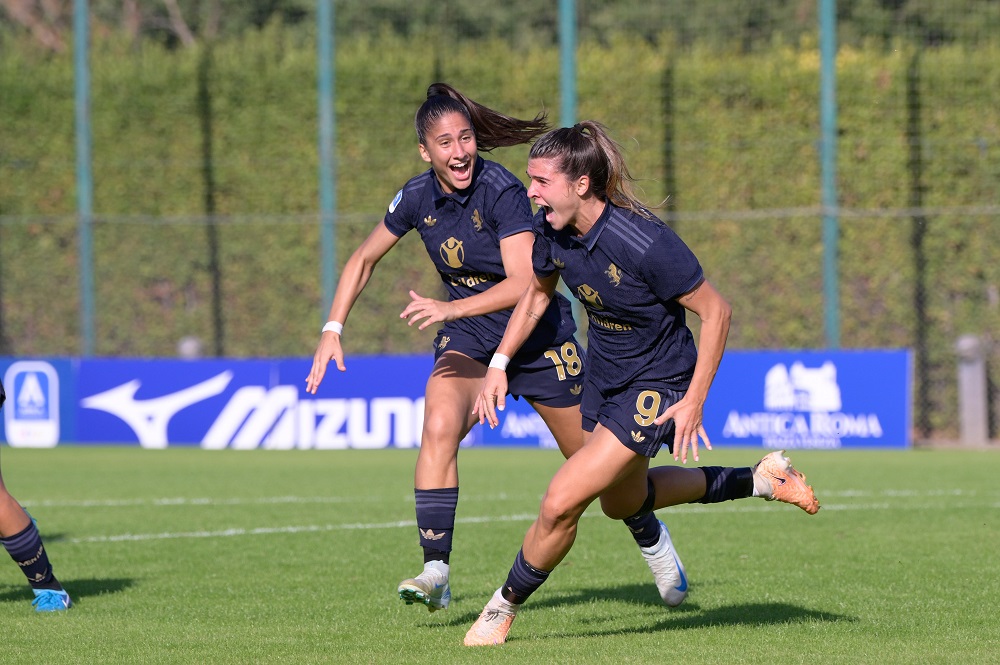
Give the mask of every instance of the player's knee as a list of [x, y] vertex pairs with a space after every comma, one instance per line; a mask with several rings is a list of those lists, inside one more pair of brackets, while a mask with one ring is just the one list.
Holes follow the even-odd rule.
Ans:
[[549, 530], [560, 530], [569, 528], [576, 524], [582, 514], [583, 510], [572, 498], [550, 490], [543, 498], [539, 518], [543, 525]]
[[425, 414], [422, 431], [422, 446], [427, 445], [437, 449], [446, 449], [457, 448], [462, 436], [462, 423], [457, 422], [453, 414], [429, 410]]
[[634, 515], [636, 511], [636, 507], [629, 508], [623, 507], [621, 503], [606, 498], [602, 496], [600, 500], [601, 509], [608, 518], [615, 520], [622, 520]]

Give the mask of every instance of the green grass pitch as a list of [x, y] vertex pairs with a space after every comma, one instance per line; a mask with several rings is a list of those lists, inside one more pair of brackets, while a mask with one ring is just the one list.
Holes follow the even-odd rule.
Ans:
[[[36, 517], [56, 572], [76, 601], [70, 612], [48, 615], [33, 613], [29, 588], [12, 562], [0, 563], [0, 661], [7, 663], [687, 663], [979, 663], [1000, 661], [1000, 574], [996, 573], [1000, 533], [1000, 451], [790, 451], [793, 463], [808, 476], [824, 506], [815, 517], [786, 505], [751, 499], [711, 506], [689, 505], [661, 511], [692, 581], [690, 595], [679, 609], [662, 607], [643, 560], [622, 524], [603, 517], [595, 504], [584, 517], [574, 549], [521, 611], [504, 647], [470, 649], [462, 646], [463, 635], [506, 574], [560, 457], [551, 450], [470, 449], [460, 452], [461, 492], [452, 566], [453, 604], [435, 615], [397, 600], [395, 585], [422, 567], [413, 514], [413, 450], [252, 452], [63, 447], [52, 450], [1, 449], [6, 486]], [[700, 464], [750, 465], [763, 453], [758, 449], [704, 451]]]

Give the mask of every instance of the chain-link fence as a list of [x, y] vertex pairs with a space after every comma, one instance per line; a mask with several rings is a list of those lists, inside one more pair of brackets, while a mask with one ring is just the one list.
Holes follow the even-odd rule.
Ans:
[[[237, 34], [195, 38], [191, 45], [95, 29], [91, 55], [94, 200], [93, 251], [96, 354], [106, 356], [170, 356], [199, 345], [202, 354], [244, 357], [311, 356], [323, 315], [318, 220], [316, 50], [311, 9], [306, 6], [296, 21], [274, 22]], [[822, 348], [825, 344], [819, 113], [820, 58], [817, 2], [605, 2], [577, 1], [577, 117], [603, 121], [623, 145], [643, 193], [698, 253], [711, 280], [735, 307], [730, 348]], [[840, 342], [843, 348], [913, 348], [916, 439], [954, 439], [958, 433], [955, 343], [963, 335], [976, 335], [987, 351], [991, 411], [990, 434], [998, 437], [1000, 367], [1000, 119], [1000, 3], [992, 0], [934, 2], [863, 0], [838, 3], [837, 103], [839, 224], [838, 253]], [[382, 2], [336, 4], [337, 265], [363, 240], [405, 179], [426, 168], [417, 151], [411, 119], [430, 81], [444, 79], [484, 104], [526, 118], [544, 110], [557, 123], [560, 98], [557, 3], [510, 2], [510, 7], [467, 1]], [[42, 49], [26, 34], [0, 29], [0, 355], [78, 355], [82, 350], [71, 53]], [[346, 326], [348, 354], [426, 352], [432, 339], [398, 321], [409, 291], [442, 292], [416, 238], [406, 238], [381, 263]], [[488, 156], [523, 174], [527, 149], [511, 147]]]

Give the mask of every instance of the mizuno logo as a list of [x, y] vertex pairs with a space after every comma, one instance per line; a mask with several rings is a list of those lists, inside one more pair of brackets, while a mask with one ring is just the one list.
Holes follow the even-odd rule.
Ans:
[[233, 372], [225, 371], [203, 382], [176, 392], [159, 397], [142, 400], [138, 400], [134, 398], [142, 383], [136, 379], [106, 391], [81, 399], [81, 406], [108, 412], [118, 417], [131, 427], [135, 433], [141, 446], [145, 448], [166, 448], [168, 444], [167, 430], [170, 419], [182, 409], [222, 393], [233, 379]]
[[637, 443], [641, 443], [641, 442], [645, 441], [646, 437], [639, 432], [631, 431], [631, 436], [633, 440]]
[[425, 539], [433, 541], [441, 540], [445, 536], [444, 532], [438, 533], [434, 533], [432, 529], [422, 530], [424, 529], [419, 529], [421, 536]]

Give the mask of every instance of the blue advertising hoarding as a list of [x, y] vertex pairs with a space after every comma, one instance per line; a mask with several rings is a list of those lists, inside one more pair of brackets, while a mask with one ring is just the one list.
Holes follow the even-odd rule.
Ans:
[[[9, 395], [0, 424], [0, 440], [12, 446], [51, 447], [60, 443], [134, 445], [150, 448], [197, 445], [205, 449], [317, 449], [419, 447], [425, 384], [433, 363], [432, 356], [382, 356], [351, 358], [344, 373], [331, 366], [316, 396], [305, 393], [305, 382], [312, 360], [242, 360], [0, 359], [0, 374]], [[782, 448], [906, 447], [910, 446], [910, 353], [905, 351], [812, 352], [759, 352], [729, 351], [724, 358], [705, 409], [705, 425], [713, 444]], [[542, 420], [525, 401], [510, 399], [497, 429], [476, 425], [461, 445], [556, 447], [556, 443]]]
[[905, 448], [911, 446], [911, 353], [906, 350], [866, 350], [862, 351], [727, 351], [721, 365], [705, 408], [704, 423], [713, 445], [760, 446], [766, 448], [847, 448], [870, 447]]

